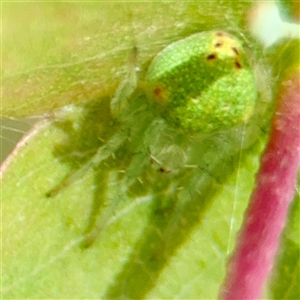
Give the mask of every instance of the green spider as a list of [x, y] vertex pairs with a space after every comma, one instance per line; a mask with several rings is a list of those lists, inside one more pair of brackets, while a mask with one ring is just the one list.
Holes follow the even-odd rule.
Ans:
[[[120, 86], [111, 102], [103, 101], [99, 104], [90, 104], [85, 108], [86, 114], [82, 119], [91, 121], [89, 126], [97, 114], [97, 110], [101, 111], [101, 121], [97, 120], [97, 128], [93, 130], [97, 136], [102, 136], [97, 141], [99, 148], [83, 159], [70, 175], [58, 186], [49, 192], [48, 196], [53, 197], [63, 188], [73, 183], [92, 167], [96, 171], [98, 200], [94, 202], [89, 222], [85, 234], [84, 247], [88, 247], [95, 239], [104, 226], [105, 220], [100, 220], [99, 213], [105, 201], [108, 177], [113, 171], [117, 176], [117, 180], [129, 196], [136, 197], [150, 194], [157, 200], [154, 211], [162, 215], [167, 214], [187, 205], [194, 204], [203, 196], [200, 192], [205, 184], [219, 186], [225, 179], [222, 173], [228, 173], [226, 169], [234, 164], [240, 150], [245, 131], [251, 131], [251, 122], [247, 122], [253, 112], [257, 96], [255, 81], [241, 42], [223, 31], [209, 31], [196, 34], [171, 44], [163, 50], [154, 58], [147, 71], [145, 78], [139, 79], [136, 70], [136, 48], [132, 52], [129, 59], [130, 65], [126, 79]], [[84, 129], [94, 138], [90, 127]], [[218, 158], [212, 158], [215, 152], [219, 153]], [[250, 139], [243, 144], [250, 144], [254, 141]]]

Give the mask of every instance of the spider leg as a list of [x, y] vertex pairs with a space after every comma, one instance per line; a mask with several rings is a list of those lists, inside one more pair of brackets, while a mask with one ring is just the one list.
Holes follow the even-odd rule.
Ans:
[[128, 135], [127, 130], [121, 130], [112, 137], [106, 144], [99, 148], [95, 155], [87, 162], [81, 167], [69, 175], [57, 186], [46, 194], [48, 198], [49, 197], [53, 197], [57, 195], [61, 190], [65, 188], [79, 179], [91, 168], [97, 166], [106, 159], [120, 147], [123, 142], [124, 142]]
[[125, 79], [120, 85], [117, 89], [116, 93], [111, 102], [111, 112], [113, 117], [118, 120], [121, 120], [124, 112], [128, 107], [128, 101], [131, 97], [134, 91], [136, 90], [138, 78], [137, 73], [137, 49], [135, 46], [131, 52], [130, 52], [128, 60], [127, 74]]

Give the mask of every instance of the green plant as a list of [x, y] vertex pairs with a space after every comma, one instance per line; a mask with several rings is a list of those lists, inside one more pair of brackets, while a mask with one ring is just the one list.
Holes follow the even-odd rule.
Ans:
[[[21, 298], [122, 298], [192, 298], [211, 299], [216, 298], [225, 275], [226, 262], [235, 242], [234, 236], [239, 228], [252, 191], [261, 153], [267, 140], [273, 107], [271, 90], [276, 91], [291, 73], [284, 70], [291, 70], [296, 73], [299, 67], [297, 41], [284, 43], [267, 51], [249, 33], [244, 16], [249, 13], [252, 3], [211, 1], [206, 3], [101, 3], [7, 3], [3, 4], [3, 31], [4, 59], [2, 116], [15, 117], [52, 111], [47, 121], [40, 122], [22, 142], [2, 167], [3, 259], [3, 278], [2, 295], [4, 299]], [[252, 120], [244, 127], [189, 140], [162, 123], [145, 131], [155, 111], [145, 109], [145, 97], [134, 103], [128, 126], [132, 132], [129, 141], [125, 144], [99, 168], [90, 168], [87, 173], [72, 184], [51, 194], [56, 197], [48, 198], [47, 194], [92, 158], [100, 147], [109, 148], [117, 145], [107, 143], [120, 128], [120, 124], [110, 116], [109, 104], [119, 83], [126, 77], [128, 54], [135, 45], [138, 50], [138, 63], [143, 74], [154, 56], [168, 44], [194, 33], [213, 29], [222, 29], [242, 37], [252, 56], [251, 62], [258, 78], [259, 97]], [[299, 258], [299, 241], [297, 221], [299, 209], [297, 197], [294, 203], [281, 248], [285, 250], [277, 268], [288, 270], [283, 274], [275, 270], [275, 278], [267, 292], [270, 298], [295, 299], [298, 292], [299, 265], [293, 262]], [[81, 250], [83, 232], [91, 232], [95, 227], [98, 235], [89, 249]], [[158, 135], [156, 128], [165, 128], [165, 135]], [[62, 112], [53, 110], [66, 105]], [[177, 158], [170, 160], [170, 153]], [[129, 166], [125, 175], [124, 168]]]

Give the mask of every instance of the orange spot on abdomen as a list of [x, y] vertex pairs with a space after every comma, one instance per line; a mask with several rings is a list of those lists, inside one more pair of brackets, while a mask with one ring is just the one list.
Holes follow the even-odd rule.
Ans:
[[164, 87], [160, 86], [155, 86], [153, 90], [153, 94], [154, 98], [156, 98], [158, 101], [163, 102], [166, 100], [166, 91]]
[[156, 87], [155, 89], [154, 87], [153, 93], [155, 97], [160, 98], [162, 97], [162, 88], [160, 87]]

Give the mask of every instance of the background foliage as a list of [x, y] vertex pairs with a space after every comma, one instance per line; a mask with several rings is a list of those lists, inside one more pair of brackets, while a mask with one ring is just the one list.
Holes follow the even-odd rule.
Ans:
[[[226, 260], [233, 247], [236, 232], [240, 225], [253, 186], [260, 155], [267, 138], [269, 120], [272, 113], [272, 91], [276, 87], [271, 70], [278, 57], [277, 52], [269, 53], [248, 32], [246, 20], [253, 3], [241, 1], [177, 2], [98, 2], [8, 2], [2, 3], [3, 85], [1, 116], [12, 118], [48, 113], [48, 119], [39, 122], [3, 165], [2, 190], [2, 295], [3, 299], [73, 299], [114, 298], [165, 299], [215, 299], [224, 276]], [[127, 146], [116, 153], [116, 158], [100, 168], [92, 169], [79, 180], [64, 189], [56, 197], [48, 198], [46, 193], [59, 184], [66, 176], [86, 162], [118, 129], [108, 112], [108, 104], [118, 85], [126, 75], [128, 55], [133, 46], [137, 46], [139, 63], [143, 72], [155, 54], [171, 42], [196, 32], [212, 29], [224, 29], [243, 39], [249, 51], [258, 79], [259, 97], [256, 112], [245, 131], [234, 131], [196, 140], [192, 148], [197, 157], [192, 159], [200, 167], [192, 174], [181, 170], [179, 174], [186, 174], [186, 178], [158, 171], [157, 165], [149, 164], [143, 177], [151, 188], [145, 189], [136, 184], [128, 191], [120, 182], [120, 171], [134, 151]], [[282, 250], [270, 287], [265, 288], [268, 299], [296, 299], [299, 295], [299, 197], [292, 207], [290, 220], [282, 240]], [[82, 250], [82, 232], [98, 221], [103, 230], [89, 249]], [[165, 187], [178, 187], [185, 183], [180, 199], [175, 201]], [[197, 185], [197, 197], [191, 197], [188, 192]], [[146, 125], [146, 121], [139, 119], [132, 126]], [[96, 218], [98, 208], [101, 212], [100, 219]], [[159, 142], [153, 149], [162, 149]], [[66, 106], [62, 111], [55, 109]]]

